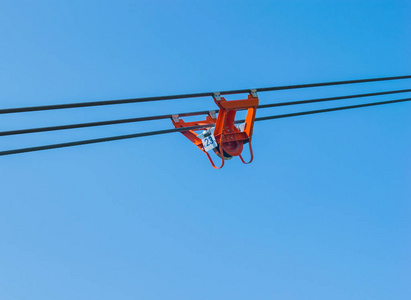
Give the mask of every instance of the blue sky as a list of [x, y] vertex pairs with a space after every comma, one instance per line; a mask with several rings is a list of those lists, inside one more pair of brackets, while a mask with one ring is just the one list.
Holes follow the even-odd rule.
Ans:
[[[411, 194], [411, 146], [410, 103], [392, 105], [255, 123], [254, 135], [255, 162], [246, 166], [234, 158], [219, 172], [212, 169], [205, 156], [180, 134], [174, 134], [3, 157], [0, 161], [0, 299], [6, 299], [317, 299], [409, 299], [411, 282], [410, 204]], [[0, 108], [236, 89], [411, 74], [410, 5], [409, 1], [38, 1], [4, 1], [0, 2]], [[213, 100], [206, 98], [0, 116], [1, 130], [151, 115], [214, 108]], [[171, 122], [163, 121], [2, 138], [2, 149], [125, 134], [171, 127]], [[410, 80], [402, 81], [277, 92], [260, 94], [260, 103], [409, 88]], [[260, 111], [259, 116], [331, 106], [324, 104]], [[371, 99], [340, 101], [331, 105], [362, 103]], [[373, 100], [388, 100], [406, 96], [381, 96]]]

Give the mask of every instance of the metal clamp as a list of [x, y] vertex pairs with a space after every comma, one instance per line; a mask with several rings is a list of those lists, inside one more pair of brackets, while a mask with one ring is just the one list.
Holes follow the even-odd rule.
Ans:
[[244, 123], [239, 123], [241, 124], [236, 125], [237, 129], [241, 132], [245, 132], [244, 131], [246, 125], [245, 121]]
[[213, 93], [213, 97], [216, 101], [220, 101], [221, 100], [221, 96], [220, 92], [215, 92], [217, 93]]
[[202, 133], [203, 138], [205, 138], [211, 135], [211, 131], [209, 130], [207, 130]]
[[216, 119], [216, 111], [209, 111], [209, 115], [212, 119]]
[[179, 115], [172, 115], [172, 120], [177, 123], [178, 121], [179, 123]]
[[251, 88], [250, 93], [252, 96], [252, 97], [257, 98], [258, 97], [257, 94], [257, 90], [256, 89], [252, 89]]

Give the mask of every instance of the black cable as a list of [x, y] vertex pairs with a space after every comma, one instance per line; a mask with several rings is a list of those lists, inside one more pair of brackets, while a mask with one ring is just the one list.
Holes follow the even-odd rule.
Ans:
[[200, 125], [194, 126], [181, 128], [177, 128], [162, 130], [147, 132], [132, 134], [117, 136], [102, 138], [86, 140], [71, 142], [56, 144], [41, 146], [25, 148], [18, 149], [5, 151], [0, 151], [0, 156], [15, 154], [29, 152], [53, 149], [67, 147], [105, 142], [112, 141], [141, 137], [155, 135], [192, 130], [204, 129], [210, 127], [209, 125]]
[[[205, 129], [211, 126], [207, 125], [197, 125], [199, 126], [194, 126], [182, 128], [177, 128], [147, 132], [125, 135], [102, 138], [86, 140], [64, 143], [33, 147], [16, 149], [12, 150], [0, 151], [0, 156], [29, 152], [60, 148], [81, 145], [112, 141], [156, 135], [193, 130]], [[324, 109], [292, 113], [256, 118], [255, 121], [260, 121], [276, 119], [299, 116], [313, 114], [336, 111], [343, 110], [373, 106], [397, 103], [411, 101], [411, 98], [404, 98], [406, 99], [401, 99], [386, 101], [371, 103], [347, 106]], [[241, 123], [246, 120], [240, 120], [235, 123]]]
[[[166, 114], [168, 115], [163, 115], [144, 117], [123, 119], [104, 121], [84, 123], [65, 125], [54, 126], [35, 128], [16, 130], [6, 131], [0, 132], [0, 136], [6, 136], [23, 134], [44, 132], [61, 130], [81, 128], [94, 127], [98, 126], [119, 124], [139, 122], [145, 121], [165, 119], [169, 119], [172, 118], [173, 114]], [[199, 111], [197, 112], [185, 113], [177, 114], [180, 116], [193, 116], [207, 114], [211, 111]], [[217, 112], [216, 110], [211, 112]]]
[[[185, 94], [166, 96], [149, 97], [113, 100], [98, 101], [77, 103], [62, 104], [50, 105], [27, 107], [0, 109], [0, 114], [27, 112], [74, 108], [98, 106], [120, 104], [124, 104], [144, 102], [155, 101], [178, 99], [193, 98], [210, 96], [214, 96], [214, 92], [206, 92], [204, 93], [199, 93]], [[262, 92], [283, 90], [294, 89], [340, 85], [361, 83], [383, 81], [406, 79], [410, 79], [411, 75], [407, 75], [403, 76], [387, 77], [365, 79], [340, 81], [304, 84], [282, 86], [261, 88], [254, 89], [258, 92]], [[251, 89], [243, 89], [239, 90], [233, 90], [220, 92], [221, 95], [237, 94], [242, 93], [249, 93]]]
[[348, 95], [344, 96], [330, 97], [315, 99], [286, 102], [269, 104], [261, 105], [258, 106], [258, 109], [270, 108], [275, 107], [284, 106], [295, 105], [322, 102], [340, 100], [357, 98], [375, 96], [386, 95], [391, 94], [402, 93], [411, 92], [411, 89], [405, 89], [401, 90], [387, 91], [371, 93], [360, 94]]
[[[346, 106], [331, 108], [315, 110], [302, 112], [291, 113], [279, 115], [264, 117], [255, 118], [255, 121], [260, 121], [276, 119], [291, 117], [306, 115], [321, 113], [328, 112], [338, 111], [343, 110], [359, 108], [389, 104], [411, 101], [411, 98], [404, 98], [406, 99], [402, 99], [385, 101], [370, 103], [354, 105]], [[242, 120], [238, 122], [241, 123], [245, 121], [246, 120]]]
[[[170, 119], [174, 114], [182, 117], [187, 116], [194, 116], [207, 114], [210, 112], [218, 112], [214, 110], [210, 110], [208, 111], [200, 111], [187, 113], [173, 114], [145, 117], [123, 119], [104, 121], [84, 123], [77, 124], [53, 126], [36, 128], [6, 131], [0, 132], [0, 136], [5, 136], [25, 134], [71, 129], [91, 127], [138, 122], [165, 119]], [[348, 99], [364, 97], [384, 95], [400, 93], [411, 92], [411, 89], [405, 89], [403, 90], [399, 90], [379, 92], [371, 93], [350, 95], [306, 100], [268, 104], [258, 106], [258, 109], [262, 109], [283, 106], [295, 105], [329, 101]]]

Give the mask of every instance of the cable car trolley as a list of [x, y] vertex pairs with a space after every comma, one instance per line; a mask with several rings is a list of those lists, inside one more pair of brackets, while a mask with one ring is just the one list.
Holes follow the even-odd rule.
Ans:
[[[225, 160], [229, 160], [238, 155], [242, 162], [246, 164], [251, 163], [253, 159], [253, 153], [251, 143], [256, 112], [259, 100], [256, 91], [251, 89], [247, 99], [235, 100], [227, 100], [218, 93], [214, 93], [213, 97], [214, 101], [218, 107], [218, 116], [216, 116], [216, 111], [210, 111], [205, 120], [190, 122], [186, 122], [177, 115], [172, 115], [172, 122], [176, 128], [187, 128], [187, 131], [180, 132], [192, 142], [202, 151], [206, 154], [211, 164], [216, 169], [223, 168]], [[243, 146], [248, 143], [251, 157], [247, 163], [242, 156]], [[237, 110], [247, 110], [245, 122], [235, 120]], [[209, 154], [212, 149], [221, 159], [221, 163], [219, 167], [216, 166]], [[189, 127], [201, 126], [208, 127], [206, 130], [202, 129], [189, 129]], [[196, 131], [203, 131], [197, 134]]]

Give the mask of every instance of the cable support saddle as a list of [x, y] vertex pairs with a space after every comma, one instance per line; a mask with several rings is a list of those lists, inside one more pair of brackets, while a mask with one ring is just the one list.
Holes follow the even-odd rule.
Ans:
[[[204, 152], [208, 158], [213, 168], [218, 169], [222, 168], [226, 160], [231, 160], [234, 156], [238, 156], [243, 163], [247, 164], [252, 162], [253, 158], [252, 144], [251, 143], [256, 112], [259, 101], [256, 90], [250, 90], [249, 94], [246, 99], [228, 101], [218, 93], [214, 93], [213, 98], [219, 109], [217, 118], [214, 111], [211, 111], [205, 120], [190, 122], [186, 122], [177, 115], [172, 115], [172, 121], [175, 128], [189, 128], [196, 126], [208, 125], [210, 127], [199, 134], [195, 133], [201, 129], [182, 131], [181, 133], [197, 146], [200, 150]], [[235, 117], [238, 110], [247, 110], [245, 122], [238, 125], [236, 123]], [[247, 163], [242, 156], [243, 145], [249, 143], [250, 159]], [[217, 167], [208, 152], [213, 150], [221, 160], [221, 164]]]

